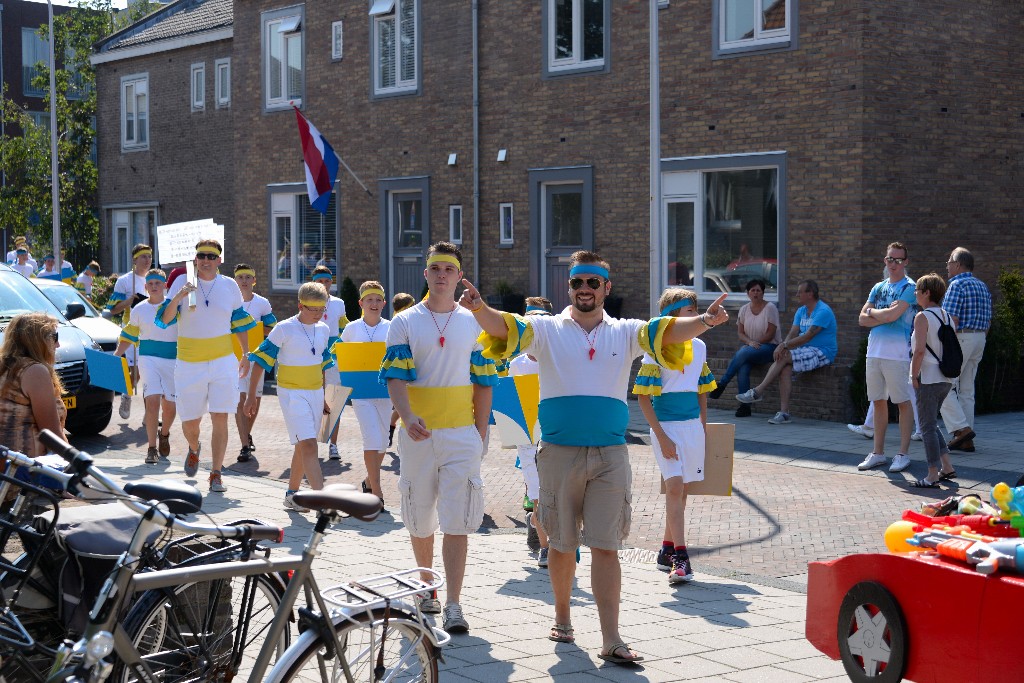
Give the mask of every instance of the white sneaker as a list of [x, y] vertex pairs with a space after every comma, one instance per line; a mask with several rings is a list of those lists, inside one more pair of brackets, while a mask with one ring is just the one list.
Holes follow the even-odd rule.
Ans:
[[775, 425], [789, 424], [793, 422], [793, 418], [787, 413], [779, 411], [773, 417], [768, 420], [769, 423]]
[[890, 472], [901, 472], [911, 465], [911, 460], [907, 454], [898, 453], [893, 459], [889, 469]]
[[916, 431], [912, 434], [911, 439], [913, 441], [922, 441], [923, 437], [920, 431]]
[[337, 445], [333, 443], [329, 443], [329, 460], [340, 460], [341, 458]]
[[290, 509], [294, 511], [302, 513], [306, 513], [310, 512], [310, 510], [297, 504], [293, 499], [294, 493], [286, 493], [285, 498], [284, 504], [285, 508]]
[[869, 428], [858, 424], [847, 424], [848, 429], [852, 432], [868, 439], [872, 439], [874, 432], [873, 428]]
[[121, 397], [118, 411], [119, 415], [122, 419], [127, 419], [130, 417], [131, 401], [131, 396], [124, 394]]
[[747, 404], [759, 402], [763, 400], [763, 396], [757, 395], [754, 389], [750, 389], [742, 394], [737, 394], [736, 398], [739, 402]]
[[858, 466], [858, 470], [867, 470], [884, 464], [888, 461], [887, 456], [871, 453]]

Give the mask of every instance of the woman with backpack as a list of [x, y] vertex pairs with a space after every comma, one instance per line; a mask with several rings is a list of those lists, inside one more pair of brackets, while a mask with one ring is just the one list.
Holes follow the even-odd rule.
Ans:
[[929, 468], [927, 476], [912, 482], [911, 486], [919, 488], [936, 488], [940, 481], [954, 479], [957, 475], [949, 459], [949, 450], [938, 428], [937, 413], [951, 387], [951, 379], [945, 375], [940, 366], [944, 354], [943, 343], [940, 339], [940, 329], [951, 322], [949, 316], [940, 306], [946, 291], [946, 283], [938, 274], [930, 273], [917, 280], [915, 293], [917, 305], [921, 310], [914, 318], [911, 345], [912, 354], [911, 367], [911, 380], [916, 396], [922, 439]]

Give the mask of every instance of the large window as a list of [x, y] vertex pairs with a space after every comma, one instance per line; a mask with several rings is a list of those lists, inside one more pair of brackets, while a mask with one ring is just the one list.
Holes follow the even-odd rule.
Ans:
[[586, 71], [606, 70], [609, 36], [610, 0], [545, 0], [543, 26], [545, 33], [545, 69], [547, 76]]
[[714, 297], [726, 292], [738, 300], [744, 300], [746, 282], [759, 277], [767, 282], [766, 298], [777, 301], [783, 255], [782, 249], [785, 218], [784, 182], [786, 157], [782, 152], [772, 154], [664, 161], [662, 218], [665, 257], [659, 266], [667, 285], [681, 285], [694, 288], [699, 294]]
[[49, 59], [48, 52], [48, 42], [39, 36], [38, 29], [22, 28], [22, 65], [23, 95], [43, 98], [45, 94], [44, 90], [33, 85], [33, 80], [42, 72], [38, 67], [38, 63], [48, 64]]
[[781, 49], [795, 47], [795, 24], [797, 0], [715, 0], [713, 21], [715, 32], [715, 56], [722, 56], [734, 53]]
[[302, 23], [303, 15], [301, 6], [287, 9], [263, 13], [263, 42], [264, 104], [267, 110], [288, 108], [293, 103], [297, 106], [301, 106], [304, 89], [304, 53]]
[[326, 214], [321, 214], [311, 207], [305, 189], [295, 185], [294, 190], [273, 188], [271, 196], [271, 243], [273, 247], [271, 269], [274, 290], [297, 290], [301, 284], [308, 281], [313, 270], [318, 265], [325, 265], [331, 269], [337, 282], [338, 274], [337, 251], [338, 226], [337, 219], [337, 193], [332, 193]]
[[372, 70], [373, 92], [374, 96], [384, 96], [409, 93], [418, 91], [419, 57], [418, 0], [375, 0], [370, 10], [372, 24], [373, 46]]
[[137, 74], [121, 78], [121, 145], [123, 151], [142, 150], [149, 148], [149, 137], [148, 133], [149, 123], [148, 74]]

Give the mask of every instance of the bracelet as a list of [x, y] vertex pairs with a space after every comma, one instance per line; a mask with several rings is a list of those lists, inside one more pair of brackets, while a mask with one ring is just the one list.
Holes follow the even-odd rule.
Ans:
[[698, 317], [699, 319], [706, 328], [710, 329], [715, 326], [709, 324], [706, 320], [706, 313], [699, 315]]
[[483, 309], [485, 303], [481, 300], [480, 304], [477, 308], [471, 309], [470, 310], [471, 313], [475, 313], [478, 312]]

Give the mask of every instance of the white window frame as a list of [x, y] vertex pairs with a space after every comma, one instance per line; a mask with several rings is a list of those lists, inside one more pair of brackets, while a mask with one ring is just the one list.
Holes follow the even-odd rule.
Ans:
[[343, 21], [340, 20], [332, 22], [331, 37], [331, 50], [332, 60], [337, 61], [343, 59]]
[[[270, 193], [269, 202], [269, 224], [268, 228], [271, 284], [271, 290], [275, 293], [296, 292], [304, 282], [302, 275], [303, 268], [300, 264], [300, 251], [302, 244], [300, 232], [303, 209], [309, 207], [305, 184], [287, 184], [267, 186]], [[287, 241], [291, 246], [288, 256], [290, 263], [288, 269], [289, 277], [283, 278], [278, 276], [278, 268], [280, 256], [277, 252], [277, 223], [279, 218], [287, 218], [289, 222]], [[334, 235], [334, 257], [338, 276], [337, 283], [344, 279], [341, 275], [339, 253], [340, 238], [337, 212], [340, 207], [340, 197], [335, 189], [333, 199], [335, 212], [334, 223], [325, 225], [325, 231], [330, 230]]]
[[205, 62], [191, 64], [190, 74], [191, 108], [192, 112], [203, 111], [205, 108], [205, 93], [206, 89], [205, 68]]
[[[555, 19], [555, 0], [545, 0], [547, 7], [547, 34], [546, 38], [547, 62], [547, 72], [552, 73], [570, 71], [602, 69], [606, 63], [609, 42], [607, 38], [610, 28], [607, 20], [609, 13], [605, 7], [601, 8], [605, 19], [604, 32], [602, 36], [603, 46], [603, 56], [598, 59], [582, 60], [583, 43], [582, 20], [582, 6], [583, 0], [572, 0], [573, 27], [573, 57], [567, 58], [556, 58], [556, 37], [557, 23]], [[611, 0], [603, 0], [605, 4]]]
[[463, 218], [464, 214], [462, 205], [449, 205], [449, 241], [454, 244], [459, 245], [463, 244]]
[[514, 244], [514, 210], [513, 203], [499, 203], [499, 245], [510, 245]]
[[761, 30], [759, 12], [760, 0], [756, 0], [754, 4], [755, 17], [753, 37], [747, 39], [728, 41], [726, 37], [727, 15], [727, 4], [738, 0], [716, 0], [716, 16], [718, 33], [716, 42], [717, 52], [724, 54], [746, 51], [780, 47], [790, 47], [794, 34], [795, 0], [784, 0], [785, 4], [786, 23], [785, 28], [770, 30]]
[[[151, 98], [148, 91], [149, 79], [148, 73], [140, 73], [121, 77], [120, 92], [121, 146], [122, 152], [148, 150], [151, 142], [150, 129], [150, 118], [149, 114]], [[139, 142], [139, 116], [140, 110], [138, 106], [139, 88], [140, 83], [142, 85], [146, 99], [145, 113], [145, 138], [144, 142]], [[134, 116], [134, 135], [129, 139], [127, 128], [127, 121], [129, 105], [125, 97], [129, 86], [133, 87], [134, 100], [131, 104], [131, 110]]]
[[[294, 105], [301, 108], [305, 87], [305, 69], [306, 63], [303, 9], [299, 7], [263, 13], [261, 32], [264, 110], [268, 111], [287, 109]], [[289, 98], [287, 76], [289, 64], [287, 60], [289, 55], [288, 44], [290, 40], [298, 40], [301, 64], [299, 70], [303, 76], [299, 96]], [[276, 74], [272, 72], [271, 63], [270, 41], [278, 39], [278, 35], [282, 41], [280, 71]], [[280, 97], [271, 97], [271, 86], [275, 78], [280, 80]]]
[[[230, 106], [231, 100], [231, 58], [222, 58], [215, 60], [215, 102], [217, 108], [226, 108]], [[226, 90], [226, 94], [222, 97], [222, 90]]]
[[[418, 91], [421, 70], [420, 57], [421, 51], [420, 22], [420, 0], [376, 0], [370, 10], [371, 22], [371, 74], [372, 92], [375, 97], [382, 97], [414, 93]], [[414, 73], [412, 78], [401, 79], [401, 29], [400, 20], [402, 7], [412, 2], [413, 14], [411, 20], [413, 24], [413, 59]], [[395, 38], [393, 42], [394, 47], [395, 81], [393, 86], [383, 86], [380, 81], [380, 71], [381, 55], [379, 47], [379, 35], [382, 27], [388, 23], [392, 24]]]

